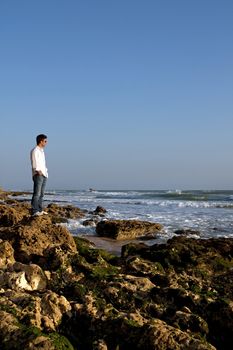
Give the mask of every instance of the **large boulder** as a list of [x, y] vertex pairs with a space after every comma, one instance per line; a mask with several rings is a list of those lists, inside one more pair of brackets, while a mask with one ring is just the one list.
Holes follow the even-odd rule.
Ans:
[[18, 232], [17, 242], [14, 247], [16, 255], [19, 261], [31, 261], [34, 255], [43, 256], [45, 250], [49, 247], [60, 246], [64, 243], [69, 246], [71, 250], [76, 251], [76, 245], [74, 240], [72, 236], [69, 232], [65, 227], [56, 225], [49, 222], [47, 218], [40, 218], [40, 224], [33, 222], [29, 225], [21, 226]]
[[25, 263], [32, 262], [37, 262], [39, 257], [43, 257], [46, 250], [47, 253], [49, 247], [50, 248], [55, 246], [60, 247], [65, 244], [66, 248], [76, 253], [76, 245], [74, 240], [72, 236], [67, 229], [63, 226], [52, 224], [51, 218], [47, 216], [39, 216], [41, 217], [30, 218], [23, 224], [14, 225], [13, 227], [0, 228], [0, 238], [4, 240], [8, 240], [11, 244], [14, 249], [14, 256], [16, 260]]
[[112, 238], [118, 240], [122, 240], [133, 239], [137, 237], [148, 235], [155, 234], [162, 229], [162, 225], [145, 221], [133, 220], [108, 220], [102, 221], [97, 224], [96, 229], [97, 235]]

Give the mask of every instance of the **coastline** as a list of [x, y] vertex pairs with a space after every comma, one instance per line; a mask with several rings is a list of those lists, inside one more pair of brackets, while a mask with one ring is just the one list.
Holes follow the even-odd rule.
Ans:
[[[61, 205], [65, 205], [70, 204], [77, 207], [92, 211], [98, 206], [103, 206], [108, 211], [105, 215], [105, 219], [135, 220], [133, 219], [153, 222], [157, 222], [163, 225], [164, 231], [162, 235], [156, 237], [156, 240], [147, 243], [164, 243], [169, 239], [173, 237], [175, 231], [184, 229], [196, 231], [196, 237], [206, 238], [217, 237], [229, 237], [233, 238], [233, 212], [232, 208], [233, 198], [233, 191], [218, 190], [212, 191], [205, 190], [199, 191], [195, 190], [177, 191], [155, 190], [146, 191], [128, 190], [115, 191], [111, 190], [96, 190], [93, 192], [78, 190], [51, 190], [46, 193], [45, 200], [45, 204], [54, 203]], [[95, 229], [94, 225], [88, 226], [83, 226], [83, 219], [78, 220], [69, 220], [67, 225], [72, 234], [82, 235], [95, 235]], [[24, 200], [30, 200], [31, 195], [24, 195], [16, 197]]]
[[[192, 239], [183, 235], [172, 238], [165, 244], [148, 246], [146, 242], [116, 243], [123, 245], [120, 257], [94, 247], [88, 240], [72, 236], [68, 230], [59, 224], [70, 218], [85, 217], [86, 211], [70, 206], [51, 205], [46, 208], [48, 215], [36, 218], [30, 218], [28, 203], [9, 198], [9, 193], [2, 191], [0, 195], [0, 272], [0, 313], [1, 321], [0, 345], [7, 349], [32, 349], [40, 347], [40, 349], [79, 349], [120, 350], [132, 348], [139, 349], [229, 349], [232, 343], [233, 315], [233, 292], [231, 287], [233, 282], [233, 238]], [[99, 236], [103, 239], [108, 242], [109, 238]]]

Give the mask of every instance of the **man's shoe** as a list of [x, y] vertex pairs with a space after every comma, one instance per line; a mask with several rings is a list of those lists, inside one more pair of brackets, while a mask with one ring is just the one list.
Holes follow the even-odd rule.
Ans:
[[39, 212], [37, 212], [32, 215], [33, 217], [38, 216], [42, 216], [43, 214], [44, 213], [37, 211]]
[[44, 215], [48, 215], [49, 214], [45, 211], [40, 212]]

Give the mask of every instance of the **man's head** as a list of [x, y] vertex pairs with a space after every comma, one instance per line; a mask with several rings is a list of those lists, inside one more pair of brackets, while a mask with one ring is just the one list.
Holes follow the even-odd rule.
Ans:
[[41, 134], [36, 137], [36, 141], [38, 146], [43, 147], [46, 145], [47, 141], [47, 136], [43, 134]]

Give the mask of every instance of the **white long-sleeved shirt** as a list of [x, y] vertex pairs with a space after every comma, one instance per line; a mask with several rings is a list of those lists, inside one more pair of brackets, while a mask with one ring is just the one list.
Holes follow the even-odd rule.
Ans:
[[32, 174], [33, 176], [35, 175], [37, 171], [41, 171], [44, 176], [47, 177], [48, 177], [48, 171], [46, 165], [45, 156], [43, 148], [37, 146], [31, 150], [30, 154], [32, 170]]

